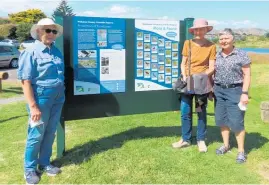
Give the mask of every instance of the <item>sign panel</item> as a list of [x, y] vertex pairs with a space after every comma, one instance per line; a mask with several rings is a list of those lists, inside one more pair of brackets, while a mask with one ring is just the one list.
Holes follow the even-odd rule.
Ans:
[[74, 83], [74, 95], [101, 94], [110, 93], [125, 92], [125, 19], [90, 17], [72, 17], [73, 25], [73, 49]]
[[171, 89], [173, 84], [177, 79], [179, 75], [179, 33], [179, 21], [157, 20], [135, 20], [135, 28], [136, 32], [135, 39], [135, 55], [136, 53], [135, 62], [135, 91], [145, 91], [160, 90]]

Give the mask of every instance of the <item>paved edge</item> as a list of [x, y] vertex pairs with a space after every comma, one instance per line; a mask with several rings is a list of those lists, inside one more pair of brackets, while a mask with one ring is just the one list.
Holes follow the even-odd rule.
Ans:
[[24, 101], [25, 100], [24, 96], [22, 96], [18, 97], [10, 98], [0, 99], [0, 105], [4, 105], [17, 102]]

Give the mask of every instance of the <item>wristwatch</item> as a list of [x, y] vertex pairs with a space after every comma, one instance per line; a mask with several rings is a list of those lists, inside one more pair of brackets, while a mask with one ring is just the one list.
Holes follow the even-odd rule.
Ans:
[[244, 94], [248, 95], [248, 91], [242, 91], [242, 94]]

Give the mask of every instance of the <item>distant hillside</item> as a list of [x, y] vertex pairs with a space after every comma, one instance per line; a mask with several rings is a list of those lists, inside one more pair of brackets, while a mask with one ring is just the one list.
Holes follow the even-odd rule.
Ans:
[[[258, 28], [241, 28], [237, 29], [232, 29], [236, 34], [243, 35], [254, 35], [261, 36], [268, 32], [269, 32], [269, 30]], [[220, 30], [217, 30], [213, 29], [209, 34], [215, 35], [219, 33]]]

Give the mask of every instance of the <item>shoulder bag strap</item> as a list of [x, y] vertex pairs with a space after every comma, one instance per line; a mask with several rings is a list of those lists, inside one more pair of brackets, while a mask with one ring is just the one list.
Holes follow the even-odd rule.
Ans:
[[188, 57], [188, 75], [191, 76], [191, 38], [189, 41]]

